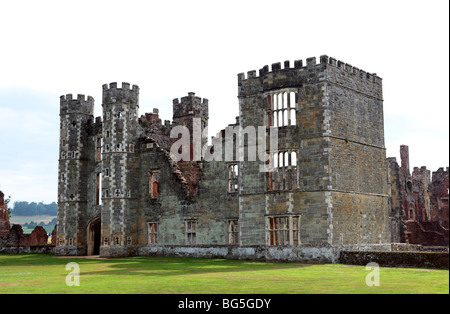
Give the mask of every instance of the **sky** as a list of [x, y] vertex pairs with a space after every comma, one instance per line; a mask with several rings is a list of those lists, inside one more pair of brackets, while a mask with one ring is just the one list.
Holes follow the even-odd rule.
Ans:
[[94, 96], [96, 117], [101, 115], [102, 84], [114, 82], [135, 84], [140, 87], [140, 115], [158, 108], [162, 120], [172, 120], [172, 99], [186, 96], [189, 91], [209, 100], [209, 134], [214, 135], [233, 121], [238, 114], [237, 74], [287, 60], [291, 61], [327, 55], [379, 76], [383, 79], [383, 87], [386, 151], [387, 157], [399, 157], [399, 145], [409, 145], [411, 168], [424, 166], [433, 171], [449, 165], [449, 1], [445, 0], [376, 0], [323, 0], [319, 1], [287, 0], [268, 1], [238, 0], [219, 1], [181, 0], [164, 1], [68, 0], [12, 1], [0, 0], [0, 189], [14, 201], [57, 202], [57, 184], [59, 137], [59, 97], [68, 93]]

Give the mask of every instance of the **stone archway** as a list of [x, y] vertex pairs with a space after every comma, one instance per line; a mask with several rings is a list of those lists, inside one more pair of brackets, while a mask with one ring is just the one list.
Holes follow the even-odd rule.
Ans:
[[98, 255], [100, 254], [101, 230], [101, 221], [99, 217], [95, 217], [97, 218], [92, 219], [90, 223], [88, 225], [88, 238], [87, 245], [88, 243], [87, 251], [87, 255]]

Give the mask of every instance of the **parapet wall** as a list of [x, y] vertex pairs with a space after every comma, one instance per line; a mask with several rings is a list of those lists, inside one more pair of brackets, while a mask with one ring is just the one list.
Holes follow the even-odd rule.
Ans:
[[90, 96], [86, 97], [86, 96], [82, 94], [78, 94], [76, 99], [74, 99], [72, 94], [69, 94], [60, 96], [60, 114], [71, 114], [75, 113], [79, 114], [94, 115], [94, 98]]
[[122, 82], [122, 86], [123, 87], [119, 88], [116, 81], [109, 84], [105, 84], [102, 86], [103, 90], [102, 99], [104, 104], [119, 102], [132, 104], [139, 105], [139, 88], [137, 85], [133, 85], [130, 89], [130, 84], [126, 82]]
[[[270, 69], [267, 64], [259, 70], [259, 76], [254, 69], [246, 73], [239, 73], [238, 78], [239, 96], [251, 94], [265, 90], [269, 90], [277, 88], [283, 88], [300, 85], [318, 83], [327, 81], [336, 83], [370, 95], [382, 100], [382, 93], [381, 89], [382, 83], [382, 79], [376, 74], [365, 71], [344, 62], [322, 54], [318, 63], [316, 57], [306, 59], [306, 65], [304, 65], [303, 60], [296, 60], [293, 67], [291, 67], [290, 61], [284, 61], [282, 68], [281, 62], [273, 63]], [[260, 80], [261, 84], [259, 87], [252, 82], [250, 81]]]

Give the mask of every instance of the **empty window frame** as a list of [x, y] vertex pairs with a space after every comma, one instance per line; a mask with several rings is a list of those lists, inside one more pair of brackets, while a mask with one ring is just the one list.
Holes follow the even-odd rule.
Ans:
[[102, 175], [101, 173], [97, 173], [96, 175], [95, 182], [95, 205], [101, 205], [102, 203], [100, 192], [101, 190], [102, 192]]
[[159, 223], [153, 222], [149, 223], [148, 224], [148, 243], [151, 244], [158, 244], [158, 237]]
[[266, 115], [267, 121], [267, 126], [272, 127], [295, 126], [297, 122], [296, 115], [296, 93], [292, 91], [285, 91], [267, 95], [267, 111]]
[[156, 199], [158, 197], [159, 193], [159, 184], [160, 174], [159, 170], [152, 170], [151, 172], [150, 170], [149, 181], [149, 194], [152, 199]]
[[228, 221], [228, 244], [235, 245], [239, 244], [239, 226], [238, 219], [231, 219], [229, 220]]
[[296, 190], [298, 185], [297, 172], [297, 160], [298, 156], [297, 151], [285, 150], [271, 153], [270, 159], [272, 167], [272, 171], [268, 172], [267, 188], [269, 191], [292, 190]]
[[196, 241], [197, 225], [197, 220], [193, 219], [188, 219], [190, 220], [185, 220], [185, 239], [186, 245], [194, 245], [198, 242]]
[[300, 215], [280, 215], [278, 216], [266, 216], [266, 244], [271, 246], [276, 245], [300, 245]]
[[96, 161], [101, 161], [101, 156], [102, 142], [102, 138], [98, 137], [100, 138], [97, 138], [96, 145]]
[[238, 191], [239, 168], [240, 167], [236, 164], [231, 164], [229, 165], [228, 166], [228, 192], [231, 193], [237, 193]]

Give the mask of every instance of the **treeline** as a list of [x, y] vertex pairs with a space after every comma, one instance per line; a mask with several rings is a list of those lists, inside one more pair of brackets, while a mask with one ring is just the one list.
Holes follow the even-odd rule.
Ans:
[[21, 224], [23, 228], [31, 229], [31, 230], [35, 228], [35, 227], [39, 225], [43, 227], [47, 232], [51, 232], [54, 228], [57, 223], [57, 218], [55, 218], [51, 221], [47, 223], [41, 222], [35, 222], [33, 221], [22, 224]]
[[33, 216], [42, 215], [57, 216], [57, 204], [54, 202], [50, 204], [45, 204], [41, 202], [38, 203], [34, 202], [29, 203], [25, 201], [16, 201], [12, 210], [12, 216]]

